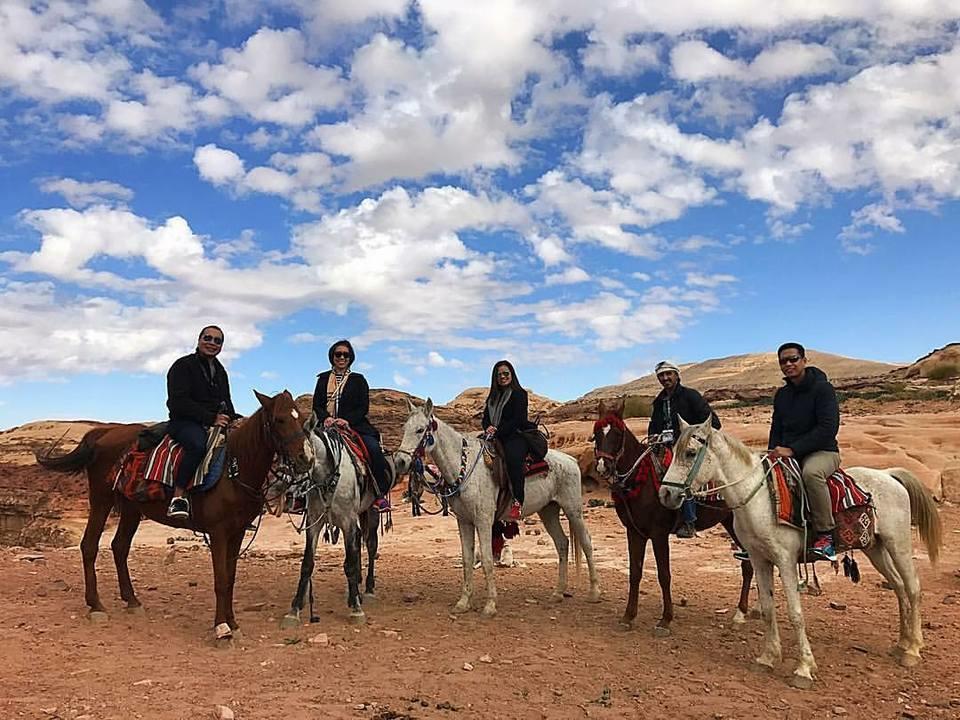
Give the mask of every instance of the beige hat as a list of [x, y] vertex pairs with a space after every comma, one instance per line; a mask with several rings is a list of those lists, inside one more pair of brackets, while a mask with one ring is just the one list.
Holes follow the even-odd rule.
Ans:
[[679, 376], [680, 370], [678, 366], [672, 362], [667, 360], [665, 360], [658, 363], [655, 368], [655, 374], [658, 375], [663, 372], [671, 371], [676, 372]]

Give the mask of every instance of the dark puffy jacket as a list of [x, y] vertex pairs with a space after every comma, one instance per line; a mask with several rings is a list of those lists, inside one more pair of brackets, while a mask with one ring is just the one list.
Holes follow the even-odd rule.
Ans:
[[[505, 439], [518, 430], [529, 430], [536, 426], [528, 419], [528, 394], [523, 388], [515, 388], [503, 409], [495, 437], [500, 440]], [[484, 429], [491, 425], [489, 414], [485, 403], [482, 422]]]
[[[362, 435], [378, 435], [378, 430], [368, 421], [369, 405], [369, 386], [363, 375], [352, 371], [346, 380], [346, 384], [341, 392], [338, 407], [338, 417], [347, 421], [352, 429]], [[319, 374], [313, 397], [313, 410], [321, 422], [330, 416], [327, 410], [327, 389], [331, 372], [329, 370]]]
[[777, 392], [774, 399], [774, 408], [768, 444], [770, 449], [779, 446], [791, 448], [798, 462], [815, 451], [827, 451], [838, 452], [837, 436], [840, 422], [838, 401], [834, 388], [823, 371], [813, 366], [807, 366], [802, 383], [795, 385], [788, 380]]
[[651, 418], [648, 428], [648, 435], [657, 435], [668, 429], [673, 429], [675, 439], [679, 436], [680, 431], [678, 418], [682, 417], [684, 421], [690, 424], [696, 424], [703, 423], [708, 417], [712, 418], [712, 426], [717, 429], [721, 429], [721, 422], [710, 406], [698, 391], [678, 383], [673, 393], [669, 395], [663, 389], [654, 400]]
[[234, 409], [230, 395], [229, 382], [225, 368], [216, 358], [212, 359], [213, 372], [212, 377], [209, 369], [210, 364], [197, 352], [178, 358], [167, 373], [167, 406], [171, 420], [191, 420], [205, 426], [212, 426], [218, 413], [222, 412], [234, 419], [239, 417]]

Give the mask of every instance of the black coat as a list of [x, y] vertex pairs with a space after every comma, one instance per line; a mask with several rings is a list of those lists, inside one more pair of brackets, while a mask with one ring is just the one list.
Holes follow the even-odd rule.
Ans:
[[234, 419], [240, 416], [234, 410], [230, 394], [229, 382], [225, 367], [215, 358], [211, 359], [214, 371], [211, 378], [207, 361], [197, 351], [175, 361], [167, 373], [167, 406], [171, 420], [191, 420], [205, 426], [212, 426], [219, 411]]
[[778, 390], [774, 399], [774, 408], [768, 444], [769, 448], [780, 446], [790, 448], [799, 462], [812, 453], [818, 451], [838, 452], [837, 436], [840, 422], [838, 400], [835, 391], [823, 370], [808, 365], [802, 382], [798, 386], [786, 379], [785, 385]]
[[[369, 410], [369, 386], [363, 375], [352, 371], [346, 380], [346, 384], [341, 391], [338, 408], [338, 417], [347, 421], [352, 429], [361, 434], [378, 435], [378, 431], [369, 421], [367, 417]], [[313, 397], [313, 410], [321, 422], [331, 415], [327, 412], [327, 387], [332, 370], [319, 373]]]
[[[690, 424], [699, 424], [705, 422], [709, 416], [712, 420], [711, 425], [717, 429], [721, 429], [721, 422], [710, 406], [698, 391], [678, 383], [672, 394], [668, 395], [666, 390], [662, 390], [654, 400], [651, 418], [648, 428], [648, 435], [657, 435], [668, 429], [673, 429], [674, 439], [679, 436], [680, 430], [678, 417]], [[669, 399], [669, 425], [667, 420], [668, 414], [667, 409]]]
[[[528, 394], [523, 388], [514, 388], [509, 399], [503, 409], [495, 437], [502, 441], [519, 430], [527, 430], [536, 427], [528, 418]], [[484, 429], [492, 424], [490, 420], [489, 412], [485, 403], [482, 422]]]

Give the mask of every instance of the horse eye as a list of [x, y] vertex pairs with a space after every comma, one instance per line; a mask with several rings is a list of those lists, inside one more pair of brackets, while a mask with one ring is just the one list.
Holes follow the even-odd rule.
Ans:
[[422, 428], [418, 428], [415, 432], [419, 435], [424, 433], [425, 428], [420, 427]]
[[697, 453], [697, 451], [691, 448], [685, 452], [685, 456], [692, 459], [696, 457]]

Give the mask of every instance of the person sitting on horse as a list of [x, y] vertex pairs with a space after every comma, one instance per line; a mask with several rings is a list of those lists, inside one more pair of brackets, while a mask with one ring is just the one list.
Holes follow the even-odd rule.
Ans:
[[168, 507], [167, 515], [172, 518], [187, 518], [190, 514], [189, 500], [184, 496], [187, 486], [199, 467], [206, 453], [208, 438], [207, 428], [214, 426], [224, 428], [239, 417], [232, 403], [227, 371], [217, 358], [222, 349], [225, 335], [220, 327], [210, 324], [201, 330], [195, 352], [177, 359], [167, 372], [167, 404], [170, 419], [167, 430], [168, 435], [182, 447], [182, 457], [174, 479], [174, 495]]
[[801, 467], [803, 484], [809, 501], [811, 520], [815, 535], [810, 551], [814, 556], [832, 561], [836, 560], [833, 538], [835, 526], [827, 479], [839, 469], [841, 461], [837, 439], [840, 423], [839, 405], [835, 390], [824, 372], [816, 367], [807, 365], [804, 347], [800, 343], [786, 342], [778, 348], [778, 360], [785, 384], [776, 391], [768, 445], [771, 455], [780, 458], [794, 458]]
[[381, 447], [379, 432], [368, 420], [369, 404], [369, 386], [363, 375], [350, 369], [356, 357], [352, 344], [347, 340], [338, 340], [329, 349], [327, 355], [332, 368], [319, 374], [313, 397], [313, 411], [326, 429], [335, 426], [351, 429], [358, 434], [368, 453], [375, 486], [376, 500], [374, 504], [379, 511], [389, 509], [388, 493], [390, 488], [389, 469]]
[[498, 439], [503, 447], [504, 459], [514, 499], [507, 517], [510, 521], [518, 521], [521, 517], [525, 493], [524, 462], [530, 447], [522, 432], [536, 427], [528, 418], [528, 394], [520, 385], [512, 364], [506, 360], [501, 360], [494, 365], [491, 376], [491, 384], [484, 408], [482, 423], [488, 439]]
[[[703, 423], [710, 417], [713, 428], [720, 429], [721, 422], [708, 403], [698, 391], [681, 384], [679, 367], [673, 363], [665, 360], [656, 365], [655, 374], [663, 389], [655, 398], [648, 430], [650, 436], [659, 435], [662, 442], [672, 448], [680, 433], [679, 418], [691, 424]], [[676, 533], [678, 538], [692, 538], [696, 536], [695, 525], [697, 516], [695, 500], [687, 498], [681, 506], [682, 523]]]

